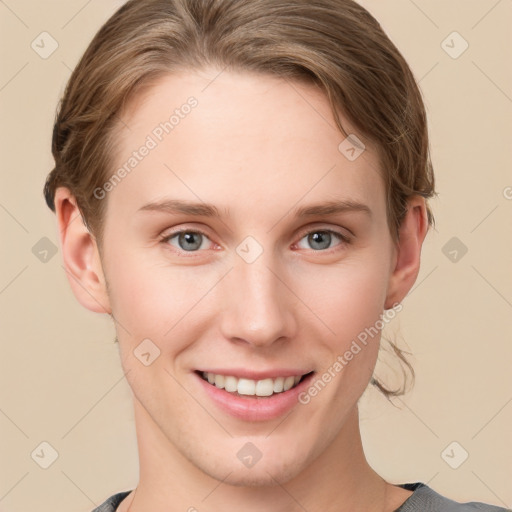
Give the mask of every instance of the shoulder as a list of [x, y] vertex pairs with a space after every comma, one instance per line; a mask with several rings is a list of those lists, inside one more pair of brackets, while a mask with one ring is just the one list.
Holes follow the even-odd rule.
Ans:
[[423, 483], [419, 482], [415, 483], [406, 483], [399, 486], [414, 492], [395, 512], [494, 512], [507, 512], [512, 510], [479, 502], [474, 502], [460, 503], [452, 500], [441, 495]]
[[117, 508], [123, 499], [130, 494], [131, 490], [127, 491], [120, 492], [111, 496], [100, 505], [91, 512], [113, 512], [117, 510]]
[[[402, 484], [399, 486], [414, 492], [395, 512], [512, 512], [512, 509], [508, 509], [479, 502], [458, 503], [441, 495], [423, 483], [422, 482]], [[115, 512], [117, 508], [124, 498], [130, 494], [131, 490], [118, 493], [113, 495], [91, 512]]]

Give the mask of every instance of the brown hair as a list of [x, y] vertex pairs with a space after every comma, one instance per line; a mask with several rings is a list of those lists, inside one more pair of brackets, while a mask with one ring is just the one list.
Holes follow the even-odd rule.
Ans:
[[[55, 212], [54, 195], [57, 187], [66, 186], [74, 195], [86, 226], [101, 245], [106, 201], [97, 198], [93, 191], [104, 184], [112, 170], [116, 137], [120, 128], [119, 115], [130, 99], [156, 79], [177, 69], [197, 69], [212, 65], [221, 69], [248, 70], [315, 84], [324, 91], [329, 101], [337, 127], [347, 137], [339, 116], [340, 111], [358, 131], [357, 136], [374, 144], [377, 149], [386, 188], [388, 221], [392, 237], [397, 242], [399, 226], [407, 210], [407, 199], [415, 194], [428, 198], [435, 196], [433, 170], [430, 158], [426, 113], [419, 88], [407, 63], [371, 14], [353, 0], [143, 0], [129, 0], [99, 30], [71, 75], [59, 107], [53, 131], [52, 148], [55, 164], [45, 183], [44, 194], [48, 206]], [[402, 393], [404, 389], [391, 391], [375, 380], [374, 384], [388, 396]], [[398, 357], [413, 371], [400, 349], [391, 344]], [[435, 224], [433, 214], [427, 204], [428, 226]]]

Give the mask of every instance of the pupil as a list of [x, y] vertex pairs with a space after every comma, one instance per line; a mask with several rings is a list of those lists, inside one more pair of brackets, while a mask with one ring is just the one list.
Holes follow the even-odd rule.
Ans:
[[[321, 246], [320, 249], [324, 249], [328, 247], [330, 244], [330, 239], [331, 235], [329, 233], [323, 232], [317, 232], [310, 235], [312, 243], [313, 243], [313, 249], [314, 247], [314, 243], [320, 243]], [[323, 240], [323, 244], [322, 245], [322, 240]], [[325, 236], [325, 241], [324, 239]]]
[[180, 234], [179, 241], [180, 241], [180, 245], [181, 247], [181, 242], [186, 242], [186, 244], [192, 244], [192, 248], [190, 245], [183, 247], [182, 248], [182, 249], [187, 250], [192, 250], [196, 249], [200, 247], [201, 243], [197, 241], [194, 244], [194, 238], [196, 235], [201, 236], [199, 233], [195, 233], [187, 232], [189, 233], [184, 233]]

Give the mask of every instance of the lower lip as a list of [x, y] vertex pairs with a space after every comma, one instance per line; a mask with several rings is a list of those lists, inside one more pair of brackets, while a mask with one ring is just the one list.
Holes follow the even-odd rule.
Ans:
[[298, 395], [308, 387], [314, 373], [310, 374], [305, 378], [296, 386], [287, 391], [274, 394], [268, 397], [247, 396], [247, 398], [232, 394], [209, 383], [203, 379], [196, 373], [194, 374], [205, 392], [209, 397], [220, 409], [234, 417], [247, 421], [262, 421], [269, 420], [280, 417], [299, 404], [298, 399]]

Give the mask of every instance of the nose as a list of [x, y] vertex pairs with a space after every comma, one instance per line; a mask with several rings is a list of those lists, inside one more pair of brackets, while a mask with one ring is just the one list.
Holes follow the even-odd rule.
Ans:
[[226, 339], [236, 342], [244, 342], [253, 346], [262, 348], [271, 345], [279, 340], [289, 339], [295, 335], [297, 323], [294, 307], [295, 297], [287, 286], [289, 279], [281, 266], [276, 266], [264, 252], [256, 261], [249, 263], [240, 258], [235, 259], [234, 267], [222, 282], [222, 291], [221, 330]]

